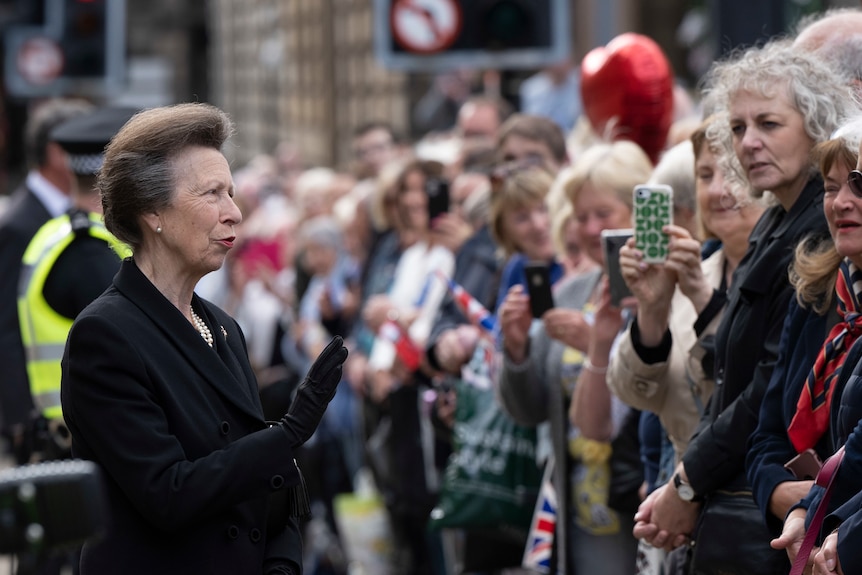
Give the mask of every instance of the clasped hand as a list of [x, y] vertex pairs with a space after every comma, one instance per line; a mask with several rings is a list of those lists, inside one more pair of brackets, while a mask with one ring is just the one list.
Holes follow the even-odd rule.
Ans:
[[315, 431], [337, 389], [338, 384], [341, 380], [343, 365], [348, 355], [348, 351], [340, 336], [335, 336], [319, 355], [309, 370], [305, 378], [299, 386], [288, 411], [279, 423], [287, 434], [293, 448], [305, 443]]
[[680, 499], [672, 485], [666, 484], [654, 491], [642, 502], [634, 518], [636, 522], [632, 532], [636, 538], [642, 539], [654, 547], [665, 549], [669, 551], [687, 542], [694, 528], [700, 509], [700, 504], [687, 502]]

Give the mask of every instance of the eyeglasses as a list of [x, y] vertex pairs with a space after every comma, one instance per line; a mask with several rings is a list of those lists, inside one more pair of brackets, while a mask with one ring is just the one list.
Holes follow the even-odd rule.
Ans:
[[858, 170], [850, 170], [847, 181], [848, 186], [853, 194], [858, 198], [862, 198], [862, 173]]

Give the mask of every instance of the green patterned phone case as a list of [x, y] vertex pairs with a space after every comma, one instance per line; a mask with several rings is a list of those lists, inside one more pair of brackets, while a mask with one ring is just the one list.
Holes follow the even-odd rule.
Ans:
[[650, 263], [661, 263], [667, 259], [669, 238], [662, 230], [664, 226], [672, 224], [673, 204], [673, 191], [671, 187], [666, 185], [640, 185], [635, 187], [633, 194], [636, 248], [644, 254], [644, 261]]

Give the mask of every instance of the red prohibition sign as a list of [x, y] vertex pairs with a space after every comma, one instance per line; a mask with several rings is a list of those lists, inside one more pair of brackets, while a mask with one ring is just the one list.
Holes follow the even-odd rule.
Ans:
[[390, 23], [395, 41], [404, 49], [412, 52], [429, 54], [444, 50], [452, 45], [460, 33], [462, 26], [462, 15], [460, 7], [456, 0], [396, 0], [390, 11]]
[[63, 54], [57, 43], [50, 39], [42, 37], [35, 37], [27, 40], [19, 47], [16, 59], [19, 73], [29, 83], [35, 85], [45, 85], [49, 84], [58, 78], [63, 70], [64, 62]]

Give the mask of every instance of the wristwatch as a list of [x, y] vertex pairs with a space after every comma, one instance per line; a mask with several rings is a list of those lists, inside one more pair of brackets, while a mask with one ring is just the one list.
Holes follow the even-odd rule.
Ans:
[[683, 500], [689, 502], [694, 502], [699, 501], [703, 498], [698, 496], [692, 486], [683, 480], [679, 473], [673, 475], [673, 484], [679, 497]]

